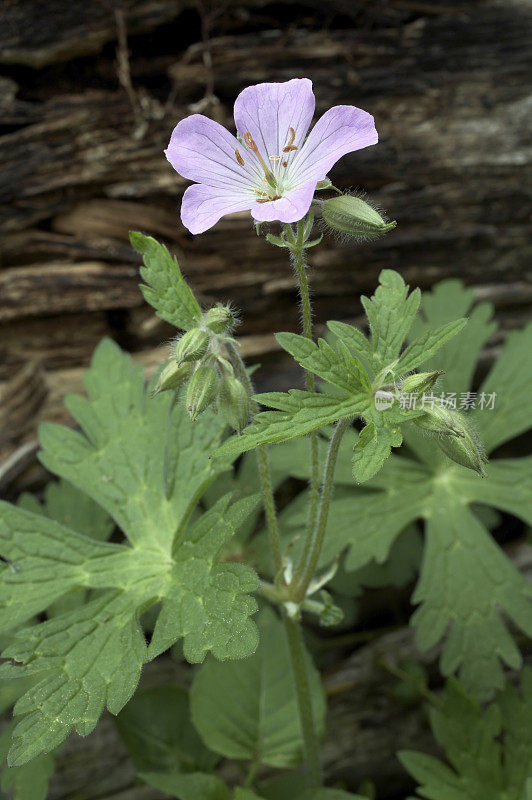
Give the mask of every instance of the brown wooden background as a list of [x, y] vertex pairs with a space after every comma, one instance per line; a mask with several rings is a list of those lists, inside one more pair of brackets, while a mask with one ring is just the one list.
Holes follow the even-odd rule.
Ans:
[[375, 115], [381, 144], [344, 158], [332, 173], [337, 185], [365, 190], [398, 222], [397, 230], [377, 243], [353, 247], [330, 238], [311, 255], [316, 320], [358, 318], [360, 292], [372, 292], [382, 266], [397, 268], [409, 282], [425, 287], [446, 276], [459, 276], [495, 303], [504, 330], [520, 326], [529, 316], [532, 303], [527, 237], [530, 213], [529, 59], [532, 10], [529, 0], [466, 2], [423, 0], [304, 0], [297, 2], [178, 0], [4, 0], [0, 16], [0, 170], [1, 174], [0, 379], [3, 383], [3, 459], [13, 457], [3, 478], [8, 484], [31, 455], [19, 446], [33, 440], [39, 419], [65, 419], [60, 398], [80, 385], [80, 374], [98, 340], [107, 333], [152, 367], [162, 357], [160, 346], [171, 334], [170, 327], [156, 321], [137, 289], [138, 260], [128, 244], [127, 231], [137, 228], [162, 238], [177, 254], [195, 289], [205, 301], [232, 299], [242, 311], [245, 353], [265, 364], [258, 377], [262, 386], [289, 385], [295, 379], [287, 364], [278, 363], [271, 331], [298, 327], [293, 280], [283, 253], [255, 236], [247, 213], [225, 219], [211, 231], [194, 238], [182, 228], [177, 210], [186, 183], [171, 170], [162, 153], [175, 122], [197, 109], [231, 126], [233, 98], [248, 83], [307, 75], [314, 80], [318, 113], [335, 103], [356, 103]]

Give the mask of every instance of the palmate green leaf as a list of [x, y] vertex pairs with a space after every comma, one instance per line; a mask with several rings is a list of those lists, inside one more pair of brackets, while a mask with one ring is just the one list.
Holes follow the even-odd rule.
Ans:
[[[392, 455], [362, 491], [352, 486], [350, 454], [355, 434], [346, 434], [347, 441], [341, 445], [335, 480], [342, 485], [333, 497], [320, 567], [325, 567], [345, 549], [345, 568], [357, 571], [370, 562], [384, 563], [397, 536], [411, 523], [421, 519], [426, 522], [426, 547], [416, 599], [420, 606], [413, 618], [422, 648], [443, 639], [442, 670], [447, 676], [457, 670], [469, 689], [485, 698], [502, 685], [501, 659], [510, 665], [519, 665], [521, 658], [501, 617], [501, 607], [523, 631], [530, 633], [532, 614], [529, 588], [515, 567], [492, 540], [483, 520], [487, 506], [512, 514], [532, 525], [532, 458], [492, 459], [484, 479], [447, 460], [436, 448], [432, 439], [407, 425], [401, 425], [407, 448], [404, 456]], [[482, 304], [470, 311], [473, 295], [457, 281], [447, 281], [422, 297], [425, 319], [417, 318], [411, 331], [416, 337], [453, 319], [456, 314], [470, 314], [467, 329], [446, 344], [426, 367], [445, 369], [441, 387], [447, 392], [469, 391], [479, 350], [493, 331], [489, 305]], [[524, 429], [519, 417], [529, 420], [530, 409], [522, 410], [526, 396], [532, 396], [532, 375], [529, 368], [530, 334], [529, 329], [513, 335], [508, 345], [510, 369], [496, 364], [481, 389], [498, 392], [494, 410], [480, 410], [472, 415], [482, 438], [485, 430], [488, 448]], [[308, 499], [305, 494], [284, 510], [281, 520], [286, 543], [295, 538], [305, 524]], [[309, 477], [309, 465], [300, 457], [291, 468], [302, 479]], [[514, 380], [517, 414], [511, 414]], [[292, 546], [297, 556], [299, 539]]]
[[526, 666], [522, 674], [521, 694], [509, 683], [486, 710], [482, 711], [477, 701], [466, 693], [459, 683], [451, 678], [447, 683], [441, 707], [431, 709], [431, 725], [436, 739], [444, 749], [450, 766], [432, 756], [413, 751], [402, 751], [398, 755], [404, 766], [420, 784], [417, 791], [423, 797], [441, 800], [525, 800], [528, 780], [532, 777], [532, 738], [530, 734], [530, 721], [532, 717], [532, 670]]
[[167, 433], [167, 415], [172, 399], [167, 392], [151, 399], [145, 389], [143, 371], [140, 365], [132, 366], [130, 357], [109, 340], [104, 340], [95, 351], [91, 368], [84, 376], [88, 397], [69, 395], [64, 402], [83, 430], [79, 433], [60, 425], [46, 423], [40, 427], [41, 452], [39, 458], [49, 470], [66, 479], [90, 496], [111, 515], [134, 546], [143, 541], [167, 550], [180, 527], [185, 523], [198, 498], [217, 475], [228, 468], [229, 462], [213, 462], [208, 458], [209, 450], [221, 440], [225, 425], [216, 415], [207, 414], [191, 425], [181, 405], [175, 409], [168, 427], [168, 434], [172, 447], [171, 469], [168, 478], [170, 497], [166, 498], [162, 482], [164, 449]]
[[[3, 655], [24, 666], [4, 664], [0, 671], [6, 678], [34, 676], [39, 680], [15, 705], [15, 714], [27, 714], [16, 728], [9, 763], [20, 764], [59, 745], [73, 726], [83, 735], [91, 732], [105, 704], [112, 713], [118, 713], [134, 692], [143, 663], [184, 637], [184, 654], [191, 662], [201, 661], [209, 650], [222, 659], [243, 657], [256, 650], [257, 631], [250, 618], [257, 606], [250, 594], [257, 586], [256, 573], [242, 564], [217, 562], [219, 551], [256, 504], [256, 497], [245, 498], [232, 504], [230, 495], [222, 498], [203, 515], [190, 517], [203, 491], [228, 465], [210, 461], [207, 455], [222, 434], [222, 423], [213, 418], [191, 423], [180, 405], [174, 411], [171, 427], [176, 444], [171, 495], [167, 498], [163, 478], [164, 442], [168, 400], [147, 398], [140, 373], [116, 346], [106, 341], [98, 350], [86, 381], [91, 400], [72, 400], [86, 435], [55, 426], [45, 429], [43, 462], [72, 483], [80, 483], [114, 518], [128, 536], [131, 544], [108, 544], [90, 539], [45, 517], [3, 503], [0, 514], [0, 544], [2, 556], [8, 561], [0, 588], [0, 629], [7, 630], [49, 607], [58, 598], [76, 587], [99, 590], [89, 603], [40, 624], [17, 632]], [[140, 613], [160, 601], [161, 607], [148, 652], [138, 619]]]
[[[207, 746], [212, 750], [230, 758], [248, 759], [278, 767], [295, 766], [301, 760], [302, 742], [295, 695], [294, 683], [283, 625], [269, 608], [264, 608], [259, 619], [260, 643], [256, 653], [245, 661], [221, 663], [210, 659], [205, 662], [196, 674], [191, 693], [192, 719]], [[318, 731], [324, 730], [325, 700], [318, 673], [309, 661], [314, 715]]]
[[181, 329], [188, 330], [196, 326], [201, 316], [201, 309], [192, 291], [186, 282], [182, 275], [176, 258], [170, 255], [166, 247], [150, 236], [146, 236], [138, 232], [130, 232], [131, 245], [143, 256], [144, 265], [140, 270], [141, 277], [146, 283], [139, 286], [146, 301], [153, 307], [160, 318]]
[[156, 686], [138, 691], [116, 718], [116, 725], [135, 765], [139, 772], [186, 772], [201, 771], [210, 772], [219, 760], [217, 756], [206, 748], [193, 725], [190, 717], [189, 694], [187, 690], [176, 686]]
[[231, 800], [231, 794], [225, 783], [216, 776], [199, 772], [186, 774], [176, 773], [166, 773], [146, 772], [139, 775], [144, 782], [162, 792], [166, 795], [181, 800], [218, 800]]

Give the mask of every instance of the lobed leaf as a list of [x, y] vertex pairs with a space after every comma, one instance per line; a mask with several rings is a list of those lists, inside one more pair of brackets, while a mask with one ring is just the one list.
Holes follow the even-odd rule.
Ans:
[[[258, 586], [254, 570], [237, 563], [218, 563], [218, 556], [224, 545], [256, 506], [257, 497], [246, 497], [231, 505], [231, 495], [220, 498], [205, 514], [191, 516], [204, 489], [227, 468], [227, 462], [211, 463], [207, 452], [222, 435], [222, 424], [214, 418], [193, 425], [179, 405], [172, 414], [171, 429], [177, 443], [174, 455], [172, 489], [167, 497], [163, 475], [164, 453], [167, 401], [147, 398], [139, 370], [109, 341], [99, 347], [86, 381], [90, 399], [78, 398], [70, 403], [77, 413], [84, 435], [57, 426], [45, 428], [43, 462], [74, 483], [84, 484], [96, 502], [105, 507], [128, 536], [131, 544], [109, 544], [90, 539], [45, 516], [3, 504], [0, 520], [0, 549], [8, 563], [0, 589], [0, 625], [7, 630], [49, 607], [57, 598], [74, 589], [98, 590], [89, 603], [16, 633], [3, 654], [19, 665], [5, 663], [0, 669], [2, 676], [37, 679], [16, 704], [15, 714], [26, 714], [15, 730], [9, 763], [20, 764], [59, 745], [73, 726], [84, 736], [92, 730], [105, 705], [113, 713], [118, 713], [136, 690], [142, 664], [183, 637], [185, 657], [197, 663], [210, 650], [221, 659], [244, 657], [257, 648], [257, 631], [250, 619], [257, 606], [250, 594]], [[148, 651], [138, 620], [139, 614], [160, 601], [161, 607]]]
[[370, 325], [371, 335], [372, 365], [375, 372], [379, 372], [382, 368], [394, 361], [398, 357], [403, 343], [418, 311], [421, 295], [420, 290], [416, 289], [408, 296], [408, 287], [400, 275], [392, 270], [383, 270], [378, 278], [380, 284], [372, 298], [360, 297]]
[[525, 800], [527, 784], [532, 775], [532, 739], [530, 735], [530, 720], [532, 713], [532, 670], [527, 666], [522, 673], [521, 694], [509, 683], [486, 710], [482, 711], [477, 701], [466, 693], [459, 683], [453, 679], [448, 680], [441, 706], [431, 709], [431, 726], [436, 739], [444, 749], [451, 767], [434, 757], [413, 751], [403, 751], [398, 754], [400, 760], [420, 785], [418, 789], [419, 794], [433, 800], [500, 800]]
[[141, 277], [146, 283], [139, 286], [146, 301], [153, 307], [160, 318], [181, 329], [188, 330], [196, 326], [201, 317], [201, 309], [192, 291], [186, 282], [182, 275], [176, 258], [170, 255], [166, 247], [150, 236], [146, 236], [138, 232], [130, 232], [131, 245], [143, 256], [144, 265], [140, 270]]

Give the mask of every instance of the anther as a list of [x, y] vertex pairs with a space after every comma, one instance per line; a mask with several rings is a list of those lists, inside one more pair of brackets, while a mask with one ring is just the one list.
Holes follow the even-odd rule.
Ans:
[[299, 149], [294, 143], [295, 137], [295, 131], [293, 127], [289, 127], [290, 138], [287, 145], [283, 149], [283, 153], [288, 153], [292, 151]]
[[235, 156], [236, 160], [239, 165], [244, 166], [245, 164], [244, 160], [238, 150], [239, 149], [235, 149]]

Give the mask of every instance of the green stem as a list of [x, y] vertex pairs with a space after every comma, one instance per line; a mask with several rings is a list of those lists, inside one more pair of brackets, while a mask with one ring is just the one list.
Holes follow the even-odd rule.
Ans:
[[251, 762], [245, 779], [243, 783], [243, 788], [251, 788], [258, 768], [258, 762], [255, 760]]
[[[276, 575], [280, 574], [282, 570], [282, 552], [276, 511], [271, 478], [271, 473], [267, 451], [262, 445], [256, 449], [259, 474], [268, 531], [274, 566]], [[258, 410], [257, 404], [253, 399], [253, 386], [242, 359], [235, 345], [229, 341], [226, 345], [230, 359], [235, 371], [246, 390], [250, 399], [251, 418], [253, 418]]]
[[293, 596], [295, 601], [301, 601], [305, 598], [308, 587], [315, 574], [326, 530], [329, 510], [334, 484], [334, 474], [340, 443], [345, 432], [351, 423], [351, 418], [346, 418], [338, 422], [330, 442], [326, 461], [317, 523], [306, 540], [300, 562], [295, 572], [292, 584], [294, 588]]
[[302, 635], [300, 623], [285, 614], [284, 620], [292, 666], [301, 731], [302, 733], [307, 784], [312, 788], [321, 786], [321, 776], [318, 741], [315, 725], [308, 667], [308, 661]]
[[[301, 220], [297, 226], [297, 237], [294, 237], [291, 226], [285, 224], [285, 232], [289, 227], [293, 244], [290, 248], [298, 280], [302, 317], [302, 330], [305, 337], [312, 340], [312, 313], [308, 280], [304, 255], [304, 240], [303, 236], [305, 220]], [[312, 531], [316, 523], [319, 498], [319, 466], [318, 431], [312, 431], [310, 435], [310, 451], [311, 467], [310, 490], [310, 504], [308, 522], [308, 532]], [[315, 385], [314, 375], [311, 371], [305, 370], [306, 391], [314, 391]], [[287, 237], [289, 242], [291, 237]]]

